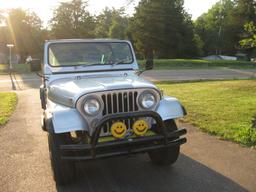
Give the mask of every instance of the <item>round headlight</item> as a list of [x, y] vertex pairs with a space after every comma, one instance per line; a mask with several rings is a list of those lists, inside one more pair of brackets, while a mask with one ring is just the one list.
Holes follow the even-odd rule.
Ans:
[[156, 104], [156, 99], [155, 95], [150, 92], [144, 92], [146, 93], [142, 93], [142, 95], [140, 97], [140, 103], [143, 108], [148, 109], [153, 108]]
[[84, 106], [84, 111], [89, 115], [95, 115], [99, 113], [100, 109], [100, 104], [98, 100], [96, 99], [89, 99], [85, 101]]

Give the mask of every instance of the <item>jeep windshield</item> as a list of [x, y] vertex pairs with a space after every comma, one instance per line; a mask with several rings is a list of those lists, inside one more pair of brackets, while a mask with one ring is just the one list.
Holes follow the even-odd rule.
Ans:
[[51, 66], [56, 67], [75, 66], [79, 66], [102, 65], [106, 65], [127, 64], [131, 64], [133, 61], [133, 57], [131, 49], [129, 44], [125, 42], [70, 42], [66, 43], [54, 43], [49, 46], [49, 50], [48, 61]]

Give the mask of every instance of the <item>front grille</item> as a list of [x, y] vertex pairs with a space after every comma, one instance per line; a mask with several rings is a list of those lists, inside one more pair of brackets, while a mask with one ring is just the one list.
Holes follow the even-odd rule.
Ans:
[[[103, 99], [104, 106], [102, 114], [104, 116], [110, 114], [120, 113], [127, 112], [133, 112], [138, 111], [138, 105], [137, 101], [138, 93], [137, 91], [114, 91], [116, 92], [105, 93], [101, 95], [102, 101]], [[102, 131], [101, 132], [101, 136], [106, 136], [111, 134], [110, 131], [110, 127], [113, 122], [112, 120], [111, 122], [107, 122], [103, 127]], [[131, 129], [131, 126], [135, 120], [136, 119], [127, 119], [122, 121], [127, 125], [128, 130]]]
[[110, 93], [104, 94], [103, 93], [102, 98], [104, 105], [103, 114], [101, 115], [106, 116], [104, 115], [126, 112], [131, 112], [138, 111], [137, 98], [138, 94], [137, 91], [126, 91], [128, 92]]

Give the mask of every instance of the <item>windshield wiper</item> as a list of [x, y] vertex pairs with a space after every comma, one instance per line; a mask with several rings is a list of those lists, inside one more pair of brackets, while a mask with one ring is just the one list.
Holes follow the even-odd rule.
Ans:
[[94, 63], [90, 64], [86, 64], [80, 65], [78, 66], [84, 67], [98, 65], [103, 65], [100, 63]]
[[115, 62], [111, 63], [103, 63], [105, 64], [98, 63], [86, 64], [80, 65], [78, 66], [84, 67], [98, 65], [112, 65], [112, 66], [120, 64], [128, 64], [127, 60], [125, 59], [121, 60], [119, 60]]
[[113, 63], [112, 66], [120, 64], [128, 64], [127, 60], [125, 59], [121, 60], [119, 60]]

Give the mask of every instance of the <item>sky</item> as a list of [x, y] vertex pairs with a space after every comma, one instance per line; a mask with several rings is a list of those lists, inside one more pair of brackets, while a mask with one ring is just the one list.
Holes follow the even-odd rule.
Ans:
[[[35, 12], [44, 22], [44, 25], [47, 25], [48, 20], [51, 18], [54, 8], [56, 8], [60, 2], [66, 2], [70, 0], [0, 0], [0, 9], [4, 9], [17, 8], [19, 7], [24, 9], [28, 9]], [[192, 15], [192, 19], [194, 20], [203, 13], [205, 12], [215, 4], [215, 3], [220, 0], [184, 0], [184, 6], [187, 12]], [[88, 5], [89, 3], [89, 10], [92, 14], [96, 14], [100, 13], [102, 9], [106, 7], [110, 7], [119, 8], [128, 4], [129, 0], [89, 0]], [[137, 5], [138, 0], [135, 0], [135, 3], [130, 3], [127, 9], [127, 13], [132, 14], [135, 6]]]

